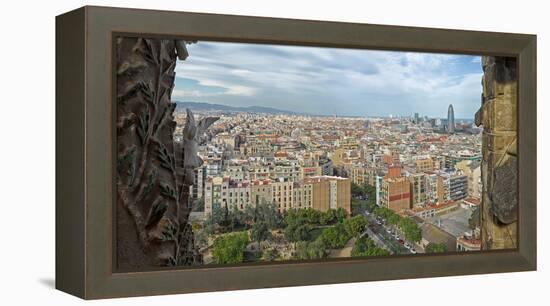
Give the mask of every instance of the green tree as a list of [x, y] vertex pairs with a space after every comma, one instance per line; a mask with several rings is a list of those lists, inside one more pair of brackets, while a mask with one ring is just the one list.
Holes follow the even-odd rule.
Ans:
[[363, 216], [359, 215], [344, 220], [343, 225], [349, 236], [354, 237], [359, 236], [364, 230], [368, 223], [366, 219]]
[[250, 226], [250, 225], [254, 223], [256, 218], [256, 206], [250, 205], [246, 205], [243, 211], [244, 215], [244, 223], [245, 223]]
[[366, 208], [369, 212], [373, 212], [373, 210], [377, 207], [376, 204], [376, 188], [372, 186], [368, 185], [365, 185], [364, 187], [367, 198], [366, 204]]
[[213, 244], [212, 254], [215, 261], [219, 264], [226, 264], [239, 263], [243, 261], [244, 257], [244, 252], [249, 242], [248, 232], [237, 232], [221, 235], [220, 237], [216, 238]]
[[374, 198], [376, 193], [376, 187], [366, 184], [364, 186], [363, 184], [364, 193], [370, 198]]
[[325, 247], [322, 242], [321, 243], [318, 239], [312, 242], [302, 241], [297, 243], [296, 250], [296, 257], [303, 260], [314, 259], [319, 259], [327, 257], [328, 253]]
[[353, 257], [379, 256], [386, 256], [390, 254], [389, 252], [381, 248], [377, 247], [373, 240], [366, 236], [362, 236], [356, 240], [352, 250], [351, 255]]
[[313, 225], [314, 224], [319, 224], [319, 220], [320, 218], [321, 212], [310, 208], [304, 209], [291, 209], [286, 212], [285, 217], [285, 222], [296, 223], [305, 223]]
[[402, 218], [398, 215], [392, 212], [388, 214], [387, 213], [386, 223], [392, 226], [396, 226], [400, 223], [401, 219]]
[[312, 228], [311, 225], [307, 224], [291, 224], [285, 228], [284, 233], [286, 239], [291, 242], [306, 241], [310, 239], [310, 232]]
[[229, 208], [227, 205], [223, 205], [221, 208], [222, 214], [222, 218], [220, 222], [218, 223], [220, 226], [225, 228], [226, 231], [227, 229], [227, 228], [230, 224], [230, 213]]
[[426, 253], [443, 253], [447, 251], [447, 248], [445, 243], [429, 243], [426, 247], [425, 249]]
[[366, 202], [365, 207], [368, 212], [373, 212], [374, 210], [377, 206], [376, 203], [376, 199], [374, 195], [371, 199], [369, 196], [369, 198]]
[[338, 223], [334, 226], [329, 228], [324, 229], [323, 231], [316, 240], [321, 242], [323, 246], [328, 249], [335, 249], [344, 247], [347, 242], [352, 236], [348, 232], [345, 227], [342, 223]]
[[320, 225], [326, 225], [335, 223], [337, 219], [336, 210], [332, 209], [329, 209], [328, 211], [320, 213], [319, 221]]
[[310, 232], [313, 227], [312, 223], [313, 224], [318, 224], [319, 220], [319, 213], [311, 209], [291, 209], [286, 211], [284, 216], [284, 220], [286, 227], [284, 230], [285, 238], [289, 241], [293, 242], [304, 241], [311, 239]]
[[364, 195], [364, 189], [359, 186], [359, 185], [352, 182], [351, 185], [351, 195], [354, 196], [360, 196]]
[[266, 223], [269, 229], [275, 229], [283, 227], [283, 218], [281, 214], [278, 210], [275, 204], [262, 202], [257, 204], [252, 211], [252, 216], [253, 222], [258, 222], [262, 221]]
[[377, 247], [370, 249], [366, 256], [386, 256], [390, 255], [389, 251], [387, 251], [387, 250]]
[[245, 213], [237, 208], [236, 206], [233, 206], [231, 210], [229, 210], [229, 213], [227, 217], [228, 221], [228, 226], [231, 231], [235, 231], [236, 229], [240, 229], [244, 227], [246, 227], [245, 218]]
[[408, 218], [401, 218], [399, 225], [407, 241], [418, 243], [421, 239], [422, 237], [421, 230], [418, 226], [412, 219]]
[[293, 208], [286, 211], [285, 212], [283, 216], [284, 221], [286, 225], [287, 226], [303, 224], [305, 224], [305, 220], [301, 214], [300, 213], [298, 209]]
[[348, 215], [347, 211], [344, 209], [340, 207], [341, 208], [337, 208], [335, 212], [336, 220], [335, 222], [339, 222], [337, 223], [343, 222]]
[[220, 228], [220, 224], [223, 222], [224, 218], [224, 209], [223, 209], [218, 206], [214, 206], [211, 212], [212, 213], [207, 214], [204, 223], [204, 229], [207, 234], [211, 235], [217, 232]]
[[309, 208], [305, 208], [307, 209], [300, 209], [307, 223], [312, 225], [316, 224], [320, 224], [320, 219], [321, 213], [320, 211]]
[[270, 232], [266, 222], [262, 221], [261, 221], [254, 224], [251, 229], [251, 238], [258, 243], [258, 249], [260, 249], [260, 245], [261, 241], [263, 241], [267, 239], [271, 236], [271, 232]]
[[373, 211], [374, 214], [379, 217], [387, 220], [390, 216], [395, 214], [394, 212], [387, 208], [383, 207], [376, 207]]

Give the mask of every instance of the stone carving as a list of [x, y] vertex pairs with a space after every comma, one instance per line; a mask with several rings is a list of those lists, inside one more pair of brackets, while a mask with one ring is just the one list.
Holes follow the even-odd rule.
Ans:
[[208, 118], [201, 120], [197, 126], [190, 110], [186, 127], [186, 137], [183, 144], [176, 143], [173, 139], [176, 124], [173, 117], [176, 104], [171, 102], [171, 95], [174, 84], [176, 59], [186, 60], [188, 53], [184, 41], [124, 37], [117, 39], [116, 47], [117, 133], [117, 149], [116, 186], [117, 191], [116, 224], [116, 239], [117, 267], [121, 269], [141, 269], [164, 265], [191, 265], [201, 260], [194, 250], [193, 233], [187, 222], [190, 209], [187, 204], [187, 192], [193, 176], [192, 169], [203, 162], [196, 156], [196, 138], [218, 118]]
[[483, 145], [482, 152], [483, 156], [482, 171], [483, 190], [482, 207], [482, 249], [492, 249], [513, 248], [517, 247], [517, 173], [517, 121], [516, 117], [517, 105], [517, 71], [515, 58], [485, 56], [481, 58], [484, 73], [482, 81], [483, 88], [482, 105], [476, 116], [476, 125], [483, 125]]
[[186, 184], [193, 185], [194, 169], [203, 164], [203, 160], [197, 155], [199, 141], [199, 137], [204, 134], [207, 128], [220, 118], [218, 117], [207, 117], [199, 121], [198, 126], [195, 122], [194, 116], [191, 111], [187, 108], [187, 121], [183, 131], [183, 151], [188, 153], [184, 157], [183, 167], [185, 171], [185, 176], [187, 179]]

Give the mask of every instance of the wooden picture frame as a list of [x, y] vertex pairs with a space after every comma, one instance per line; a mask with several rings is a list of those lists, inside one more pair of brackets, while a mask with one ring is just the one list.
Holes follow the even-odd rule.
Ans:
[[[331, 22], [114, 8], [87, 6], [59, 16], [56, 22], [56, 288], [82, 298], [89, 299], [306, 285], [520, 271], [536, 271], [536, 36], [532, 35]], [[225, 41], [385, 50], [436, 52], [516, 57], [518, 64], [518, 208], [518, 248], [476, 252], [429, 255], [398, 256], [363, 259], [343, 259], [324, 261], [277, 263], [216, 267], [198, 267], [140, 272], [115, 272], [113, 265], [113, 204], [114, 188], [113, 177], [114, 153], [113, 76], [114, 40], [120, 34], [176, 39], [189, 38]]]

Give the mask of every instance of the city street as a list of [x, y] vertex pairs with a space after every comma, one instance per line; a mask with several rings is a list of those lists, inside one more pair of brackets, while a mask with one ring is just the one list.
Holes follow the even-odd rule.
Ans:
[[[381, 247], [391, 252], [392, 255], [406, 254], [410, 254], [412, 252], [399, 242], [396, 238], [387, 231], [383, 224], [377, 224], [379, 223], [374, 216], [367, 211], [365, 211], [364, 214], [369, 223], [366, 233]], [[403, 239], [402, 237], [399, 238]]]

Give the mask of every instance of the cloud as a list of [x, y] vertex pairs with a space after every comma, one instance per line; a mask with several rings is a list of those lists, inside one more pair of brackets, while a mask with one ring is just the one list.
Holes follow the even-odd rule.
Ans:
[[205, 87], [216, 87], [226, 89], [223, 93], [218, 94], [234, 95], [238, 95], [249, 96], [254, 95], [255, 89], [253, 88], [217, 79], [201, 78], [203, 79], [198, 80], [198, 84], [199, 84]]
[[471, 118], [479, 106], [481, 68], [477, 56], [347, 49], [254, 44], [204, 42], [200, 41], [196, 44], [188, 46], [190, 55], [186, 61], [177, 63], [176, 86], [173, 95], [179, 99], [194, 99], [198, 102], [208, 102], [240, 106], [254, 105], [276, 107], [298, 111], [323, 114], [366, 115], [381, 115], [394, 114], [409, 115], [415, 111], [426, 115], [444, 117], [448, 104], [453, 103], [457, 118], [464, 117]]
[[219, 94], [206, 93], [202, 92], [199, 90], [188, 90], [174, 89], [172, 92], [172, 97], [176, 99], [176, 100], [180, 100], [185, 101], [191, 98], [196, 98], [211, 97]]

